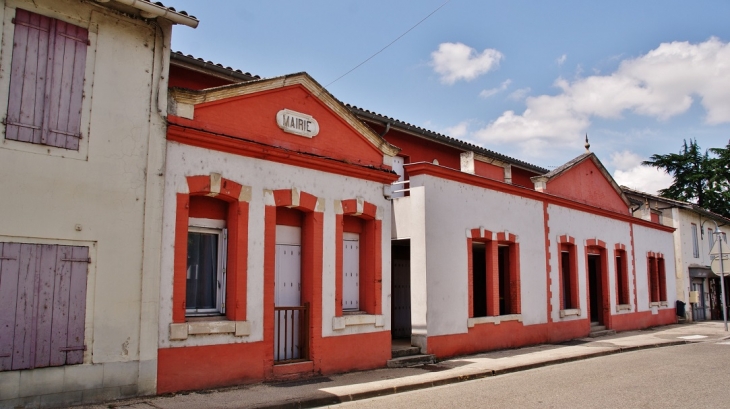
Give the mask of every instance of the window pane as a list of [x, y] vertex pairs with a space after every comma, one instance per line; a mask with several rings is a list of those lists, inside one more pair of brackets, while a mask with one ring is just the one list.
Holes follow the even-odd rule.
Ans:
[[209, 311], [218, 309], [217, 296], [218, 248], [218, 234], [211, 233], [189, 232], [188, 237], [187, 285], [186, 300], [186, 308], [194, 312], [197, 310]]

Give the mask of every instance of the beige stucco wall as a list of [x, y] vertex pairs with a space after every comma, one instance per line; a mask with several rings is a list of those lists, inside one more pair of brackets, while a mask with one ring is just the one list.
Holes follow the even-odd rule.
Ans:
[[66, 0], [46, 0], [22, 1], [0, 1], [0, 20], [4, 21], [0, 54], [0, 113], [6, 113], [14, 26], [11, 22], [17, 7], [88, 28], [90, 40], [87, 55], [82, 112], [81, 147], [78, 152], [45, 146], [0, 139], [0, 215], [0, 241], [90, 245], [91, 263], [88, 270], [85, 339], [86, 349], [83, 365], [6, 372], [0, 373], [0, 406], [26, 405], [46, 406], [153, 393], [156, 387], [157, 305], [159, 290], [159, 261], [165, 133], [164, 112], [158, 111], [158, 93], [167, 91], [167, 68], [163, 66], [163, 56], [168, 55], [171, 26], [165, 22], [132, 20], [95, 3]]

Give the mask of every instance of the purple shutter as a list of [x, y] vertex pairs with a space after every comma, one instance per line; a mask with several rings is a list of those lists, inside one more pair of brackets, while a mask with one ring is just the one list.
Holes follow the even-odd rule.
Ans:
[[45, 144], [69, 149], [78, 150], [80, 134], [80, 127], [82, 96], [88, 38], [88, 31], [80, 27], [57, 20], [55, 20], [53, 34], [53, 61], [49, 71], [50, 75], [50, 81], [48, 85], [49, 95], [46, 112], [46, 137]]
[[52, 24], [52, 19], [20, 9], [16, 9], [15, 28], [9, 92], [8, 111], [6, 119], [6, 139], [37, 143], [41, 143], [46, 85], [50, 32]]
[[18, 282], [19, 272], [20, 244], [16, 243], [0, 243], [0, 371], [10, 370], [12, 365], [13, 347], [15, 330], [16, 308]]
[[0, 370], [12, 370], [83, 363], [86, 299], [86, 288], [89, 247], [8, 243], [0, 243]]
[[32, 244], [20, 244], [20, 250], [16, 306], [15, 310], [15, 322], [13, 346], [12, 370], [32, 368], [35, 353], [34, 346], [36, 313], [35, 304], [35, 293], [38, 259], [40, 255], [40, 246]]

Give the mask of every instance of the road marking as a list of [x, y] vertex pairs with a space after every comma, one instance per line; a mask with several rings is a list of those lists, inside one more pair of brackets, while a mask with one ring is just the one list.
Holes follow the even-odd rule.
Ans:
[[730, 341], [725, 341], [721, 342], [716, 343], [718, 344], [725, 345], [730, 345]]
[[691, 335], [687, 336], [678, 337], [679, 339], [683, 339], [690, 340], [707, 338], [707, 336], [703, 335]]

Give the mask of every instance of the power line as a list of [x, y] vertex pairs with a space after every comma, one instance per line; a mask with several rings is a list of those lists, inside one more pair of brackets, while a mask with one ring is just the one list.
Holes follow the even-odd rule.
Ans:
[[342, 78], [354, 71], [385, 50], [418, 26], [451, 1], [452, 0], [446, 0], [446, 1], [417, 23], [384, 47], [353, 68], [348, 71], [326, 85], [323, 88], [327, 88]]

